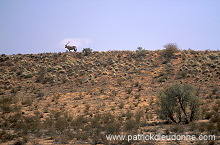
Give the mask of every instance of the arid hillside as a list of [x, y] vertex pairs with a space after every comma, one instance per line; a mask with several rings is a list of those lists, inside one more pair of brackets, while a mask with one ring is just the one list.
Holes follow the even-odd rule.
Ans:
[[[87, 54], [80, 52], [51, 53], [6, 55], [2, 54], [0, 58], [0, 142], [2, 144], [58, 144], [166, 144], [215, 144], [220, 143], [220, 51], [200, 51], [188, 50], [171, 52], [173, 51], [167, 49], [155, 51], [150, 51], [139, 48], [137, 51], [121, 51], [93, 52]], [[158, 104], [158, 97], [164, 89], [175, 83], [182, 84], [191, 84], [200, 100], [200, 114], [198, 120], [185, 124], [181, 122], [177, 124], [160, 118], [158, 114], [160, 107]], [[120, 140], [114, 141], [110, 141], [106, 139], [106, 134], [151, 134], [198, 134], [216, 135], [216, 141], [124, 141]]]

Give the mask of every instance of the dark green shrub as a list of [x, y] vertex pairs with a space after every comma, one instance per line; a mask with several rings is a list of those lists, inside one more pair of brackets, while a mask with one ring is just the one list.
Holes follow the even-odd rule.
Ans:
[[90, 48], [84, 48], [83, 51], [85, 56], [88, 56], [92, 51], [92, 49]]
[[180, 123], [182, 122], [186, 124], [192, 121], [197, 119], [199, 115], [200, 105], [199, 98], [194, 94], [194, 90], [192, 86], [188, 84], [182, 84], [184, 85], [179, 84], [175, 84], [173, 85], [172, 85], [163, 91], [159, 96], [159, 104], [160, 110], [158, 113], [161, 119], [170, 120], [175, 123]]

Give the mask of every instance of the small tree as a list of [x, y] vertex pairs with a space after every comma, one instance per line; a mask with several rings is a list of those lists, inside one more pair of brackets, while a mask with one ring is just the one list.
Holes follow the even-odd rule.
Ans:
[[84, 48], [83, 51], [85, 54], [85, 56], [88, 56], [92, 51], [92, 49], [90, 48]]
[[137, 47], [136, 53], [137, 55], [137, 57], [142, 57], [146, 56], [147, 50], [146, 50], [141, 47]]
[[146, 50], [141, 47], [137, 47], [137, 48], [136, 52]]
[[163, 91], [159, 96], [159, 101], [160, 111], [158, 112], [161, 119], [170, 120], [175, 123], [180, 123], [182, 122], [186, 124], [197, 119], [199, 114], [199, 105], [200, 107], [199, 98], [194, 94], [194, 90], [192, 86], [188, 84], [182, 84], [184, 85], [179, 84], [175, 84], [173, 85], [172, 85]]
[[169, 43], [165, 45], [164, 48], [165, 48], [162, 53], [162, 56], [166, 58], [171, 58], [175, 55], [173, 54], [179, 52], [178, 45], [174, 43]]

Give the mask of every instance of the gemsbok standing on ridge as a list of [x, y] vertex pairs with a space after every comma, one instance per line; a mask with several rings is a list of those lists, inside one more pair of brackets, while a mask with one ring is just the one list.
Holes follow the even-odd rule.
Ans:
[[70, 50], [74, 50], [75, 53], [77, 51], [77, 47], [75, 46], [68, 46], [68, 44], [72, 41], [70, 41], [65, 45], [65, 49], [66, 47], [70, 52]]

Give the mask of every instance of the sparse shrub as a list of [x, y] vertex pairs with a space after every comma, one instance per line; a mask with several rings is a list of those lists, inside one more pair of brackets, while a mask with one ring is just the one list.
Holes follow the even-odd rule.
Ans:
[[76, 138], [78, 140], [87, 140], [89, 137], [89, 133], [85, 131], [77, 131]]
[[87, 104], [84, 106], [86, 107], [84, 111], [86, 113], [88, 113], [90, 108], [90, 106], [91, 105]]
[[214, 115], [214, 111], [207, 111], [206, 113], [205, 111], [204, 119], [209, 119]]
[[18, 126], [25, 132], [32, 131], [30, 132], [35, 132], [40, 130], [40, 123], [41, 125], [40, 121], [40, 117], [39, 117], [35, 115], [36, 116], [25, 116], [19, 121], [17, 126]]
[[44, 106], [43, 111], [44, 113], [48, 113], [49, 111], [48, 106]]
[[190, 49], [186, 50], [186, 51], [188, 55], [188, 52], [194, 55], [198, 54], [196, 53], [198, 52], [194, 50], [189, 48]]
[[[207, 122], [202, 122], [198, 124], [196, 128], [201, 132], [202, 132], [206, 131], [207, 125], [208, 127]], [[195, 126], [194, 127], [195, 129]]]
[[0, 57], [0, 62], [3, 62], [9, 59], [9, 57], [7, 55], [3, 54], [1, 54]]
[[146, 50], [141, 47], [137, 47], [136, 53], [137, 52], [141, 51]]
[[141, 47], [137, 47], [136, 53], [138, 58], [145, 57], [147, 53], [147, 50], [146, 50]]
[[11, 91], [9, 91], [13, 94], [17, 94], [17, 92], [21, 90], [21, 86], [17, 86], [19, 87], [15, 87], [11, 88]]
[[180, 133], [184, 132], [184, 128], [180, 125], [176, 125], [174, 126], [169, 130], [175, 133]]
[[72, 126], [75, 126], [73, 127], [79, 129], [82, 128], [82, 126], [88, 122], [88, 119], [83, 116], [78, 116], [72, 121], [71, 125], [72, 123]]
[[162, 63], [163, 62], [159, 59], [157, 59], [152, 62], [152, 66], [157, 67], [161, 65]]
[[122, 109], [124, 107], [124, 103], [123, 102], [119, 104], [119, 108]]
[[154, 102], [154, 98], [152, 96], [149, 100], [149, 105], [152, 105]]
[[220, 110], [220, 106], [217, 104], [213, 106], [213, 110], [216, 112], [219, 112]]
[[123, 83], [123, 78], [118, 78], [117, 81], [117, 83], [120, 87]]
[[132, 90], [132, 88], [130, 88], [126, 90], [127, 94], [131, 94]]
[[114, 97], [119, 93], [116, 91], [112, 91], [110, 95], [110, 97]]
[[83, 84], [83, 80], [79, 78], [77, 78], [76, 77], [75, 82], [77, 86], [81, 86]]
[[206, 124], [206, 128], [208, 132], [213, 133], [217, 131], [217, 129], [216, 124], [212, 123], [213, 122], [209, 122]]
[[78, 75], [81, 76], [85, 75], [86, 72], [84, 70], [80, 70]]
[[34, 76], [34, 74], [29, 71], [27, 71], [26, 69], [21, 73], [23, 74], [19, 77], [23, 78], [27, 79], [25, 78], [30, 78]]
[[158, 112], [160, 118], [163, 119], [170, 120], [175, 123], [180, 123], [182, 122], [186, 124], [192, 121], [197, 119], [199, 115], [199, 105], [200, 107], [199, 98], [196, 96], [195, 96], [193, 87], [191, 85], [187, 84], [182, 84], [184, 85], [179, 84], [176, 84], [172, 85], [163, 91], [159, 96], [159, 100], [160, 112]]
[[92, 51], [92, 49], [90, 48], [84, 48], [83, 51], [85, 56], [88, 56]]
[[134, 95], [135, 100], [136, 99], [139, 99], [141, 95], [139, 94], [141, 93]]
[[[51, 112], [50, 116], [49, 116], [44, 120], [43, 125], [46, 130], [45, 131], [49, 134], [54, 135], [58, 135], [63, 134], [70, 128], [71, 124], [73, 121], [71, 117], [64, 112], [62, 111], [55, 110], [51, 110]], [[77, 124], [73, 125], [76, 126], [76, 125]]]
[[179, 71], [179, 78], [183, 78], [187, 77], [188, 71], [186, 70], [181, 70], [183, 71]]
[[89, 138], [90, 136], [94, 144], [101, 143], [106, 139], [102, 138], [103, 134], [103, 133], [108, 134], [116, 134], [120, 131], [121, 125], [119, 119], [118, 121], [116, 116], [115, 118], [112, 114], [108, 113], [103, 113], [105, 114], [97, 114], [92, 118], [91, 118], [90, 122], [91, 123], [86, 126], [85, 131], [89, 131], [90, 133]]
[[207, 126], [207, 130], [214, 133], [215, 132], [219, 132], [220, 130], [220, 115], [218, 111], [220, 110], [216, 109], [213, 111], [212, 110], [213, 114], [209, 121], [209, 126]]
[[4, 97], [0, 99], [0, 107], [3, 113], [10, 113], [12, 110], [11, 106], [12, 102], [12, 98], [10, 97]]
[[[23, 140], [20, 139], [13, 144], [16, 145], [25, 145], [26, 141], [25, 143], [26, 139], [26, 138], [21, 139]], [[25, 141], [24, 142], [24, 140], [25, 140]]]
[[23, 99], [21, 103], [23, 104], [21, 105], [25, 105], [30, 106], [33, 104], [33, 98], [32, 98], [27, 97]]
[[217, 94], [218, 90], [217, 86], [216, 88], [215, 86], [212, 91], [212, 94], [215, 95]]
[[127, 112], [122, 114], [123, 117], [126, 117], [126, 120], [132, 119], [130, 118], [134, 115], [128, 110]]
[[133, 103], [134, 107], [137, 107], [138, 105], [138, 103]]
[[105, 89], [103, 88], [100, 89], [100, 94], [104, 93]]
[[49, 83], [55, 83], [57, 79], [58, 78], [54, 75], [50, 73], [42, 73], [44, 74], [39, 73], [39, 74], [36, 78], [36, 82], [39, 83], [44, 83], [42, 84]]
[[31, 143], [31, 145], [40, 145], [40, 142], [37, 140], [32, 140]]
[[159, 78], [158, 81], [158, 82], [162, 83], [160, 82], [165, 82], [168, 78], [168, 76], [163, 76]]
[[140, 110], [136, 112], [134, 116], [135, 119], [138, 123], [144, 115], [144, 112], [141, 110]]
[[13, 140], [16, 136], [11, 134], [5, 130], [0, 130], [0, 140], [3, 142], [10, 140]]
[[134, 85], [134, 87], [138, 87], [139, 86], [139, 82], [135, 82]]
[[163, 50], [161, 55], [166, 58], [171, 58], [175, 55], [173, 54], [179, 52], [178, 45], [174, 43], [169, 43], [164, 46], [165, 50]]
[[136, 120], [132, 119], [128, 119], [130, 120], [126, 120], [124, 127], [125, 130], [128, 131], [136, 130], [138, 128], [138, 124]]
[[42, 100], [44, 95], [44, 93], [40, 92], [36, 94], [38, 95], [36, 97], [40, 99], [38, 100]]

